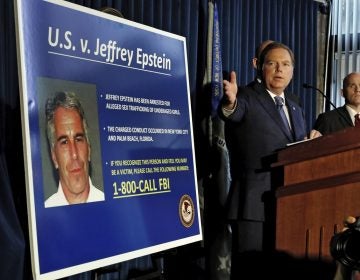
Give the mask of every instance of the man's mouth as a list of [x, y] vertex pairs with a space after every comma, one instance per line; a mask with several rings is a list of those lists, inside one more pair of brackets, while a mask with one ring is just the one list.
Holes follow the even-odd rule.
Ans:
[[284, 78], [280, 76], [275, 76], [274, 79], [279, 80], [283, 80]]
[[70, 173], [74, 173], [72, 174], [76, 173], [80, 173], [82, 169], [80, 168], [75, 168], [71, 170], [70, 169]]

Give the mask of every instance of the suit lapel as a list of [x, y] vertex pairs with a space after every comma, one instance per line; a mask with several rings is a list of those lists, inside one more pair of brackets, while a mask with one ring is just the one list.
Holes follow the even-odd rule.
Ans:
[[289, 140], [289, 141], [293, 141], [293, 137], [289, 132], [289, 131], [285, 126], [278, 111], [277, 110], [274, 101], [264, 87], [260, 84], [255, 84], [254, 88], [257, 93], [257, 97], [261, 106], [263, 106], [265, 110], [271, 117], [275, 122], [281, 129], [284, 134], [286, 135]]
[[[353, 121], [350, 116], [348, 110], [346, 109], [346, 105], [343, 106], [337, 109], [340, 115], [339, 116], [339, 122], [343, 124], [345, 126], [343, 127], [349, 126], [353, 126]], [[341, 117], [342, 116], [344, 117]]]
[[304, 124], [303, 112], [302, 111], [298, 104], [293, 101], [289, 98], [287, 96], [286, 100], [288, 108], [289, 115], [292, 123], [293, 132], [295, 141], [304, 140], [301, 138], [305, 137], [304, 133], [306, 130]]

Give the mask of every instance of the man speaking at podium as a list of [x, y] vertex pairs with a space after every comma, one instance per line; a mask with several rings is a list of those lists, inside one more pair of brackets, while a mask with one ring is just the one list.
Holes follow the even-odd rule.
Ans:
[[238, 122], [238, 135], [237, 152], [236, 165], [233, 169], [232, 180], [237, 183], [231, 187], [239, 188], [233, 192], [235, 197], [230, 194], [229, 217], [234, 221], [232, 225], [233, 233], [233, 248], [232, 279], [240, 279], [246, 269], [250, 269], [252, 274], [262, 268], [258, 266], [253, 270], [254, 264], [247, 257], [249, 252], [272, 252], [274, 239], [273, 231], [267, 231], [268, 222], [273, 222], [274, 212], [265, 211], [268, 196], [272, 191], [270, 164], [269, 158], [279, 149], [284, 148], [289, 143], [306, 139], [307, 133], [303, 111], [299, 104], [296, 96], [285, 91], [293, 76], [294, 64], [294, 56], [289, 47], [278, 42], [273, 42], [266, 46], [261, 53], [257, 71], [261, 82], [233, 91], [234, 87], [237, 88], [235, 72], [231, 72], [230, 81], [224, 81], [224, 96], [220, 111], [220, 115], [228, 122]]

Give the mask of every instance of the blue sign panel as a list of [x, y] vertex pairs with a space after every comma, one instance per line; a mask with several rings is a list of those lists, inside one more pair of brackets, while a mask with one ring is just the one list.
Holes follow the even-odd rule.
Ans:
[[32, 251], [33, 273], [36, 279], [49, 279], [62, 277], [198, 241], [202, 239], [196, 177], [187, 68], [186, 45], [185, 38], [63, 1], [17, 0], [17, 30], [27, 184], [30, 232]]

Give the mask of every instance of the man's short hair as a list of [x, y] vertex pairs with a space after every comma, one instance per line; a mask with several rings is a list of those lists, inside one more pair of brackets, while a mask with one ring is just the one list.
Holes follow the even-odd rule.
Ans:
[[261, 53], [265, 48], [268, 44], [275, 42], [272, 40], [266, 40], [262, 42], [257, 46], [257, 48], [255, 50], [255, 58], [259, 60]]
[[356, 74], [360, 74], [360, 73], [354, 72], [351, 73], [345, 76], [345, 78], [343, 80], [342, 88], [344, 89], [349, 85], [349, 81], [351, 76]]

